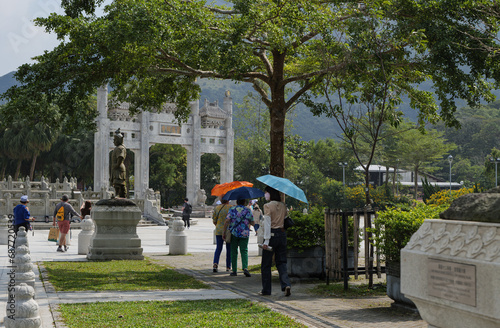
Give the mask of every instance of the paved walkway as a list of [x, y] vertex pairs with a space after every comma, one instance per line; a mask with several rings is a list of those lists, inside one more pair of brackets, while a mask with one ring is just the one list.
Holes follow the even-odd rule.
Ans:
[[[261, 282], [259, 274], [254, 274], [249, 278], [244, 276], [240, 271], [237, 277], [231, 277], [225, 272], [212, 273], [213, 252], [215, 248], [213, 241], [213, 226], [210, 219], [201, 219], [187, 231], [188, 237], [188, 255], [180, 256], [168, 256], [168, 245], [164, 245], [166, 227], [140, 227], [137, 232], [142, 241], [143, 253], [153, 259], [188, 274], [193, 275], [211, 285], [213, 289], [199, 290], [132, 292], [85, 292], [57, 293], [49, 284], [43, 285], [39, 278], [38, 268], [36, 268], [36, 300], [39, 306], [44, 328], [64, 327], [56, 310], [58, 303], [94, 302], [111, 300], [115, 301], [148, 300], [176, 300], [225, 299], [245, 298], [262, 303], [276, 310], [292, 317], [310, 327], [375, 327], [380, 328], [413, 327], [424, 328], [428, 325], [412, 312], [403, 312], [390, 308], [391, 300], [385, 296], [359, 299], [328, 298], [311, 295], [308, 291], [314, 284], [292, 280], [292, 295], [286, 298], [281, 291], [277, 279], [273, 283], [273, 296], [260, 296]], [[33, 262], [44, 261], [86, 261], [86, 255], [77, 255], [79, 230], [73, 231], [70, 247], [68, 253], [57, 253], [55, 243], [47, 241], [48, 230], [39, 230], [29, 234], [30, 251]], [[0, 274], [0, 310], [0, 327], [4, 327], [3, 322], [7, 300], [8, 268], [7, 245], [0, 256], [1, 269]], [[260, 264], [260, 259], [255, 236], [251, 236], [249, 244], [249, 265]], [[224, 251], [220, 261], [226, 258]]]

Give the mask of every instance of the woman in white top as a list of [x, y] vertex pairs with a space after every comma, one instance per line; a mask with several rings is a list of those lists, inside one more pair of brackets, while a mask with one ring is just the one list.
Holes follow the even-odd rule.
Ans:
[[271, 295], [271, 271], [273, 255], [274, 252], [275, 262], [279, 275], [281, 290], [285, 292], [285, 296], [290, 296], [291, 292], [291, 284], [287, 272], [287, 261], [286, 254], [287, 250], [286, 239], [286, 232], [284, 228], [284, 220], [287, 214], [287, 210], [286, 206], [281, 200], [280, 194], [276, 189], [269, 187], [265, 187], [265, 197], [269, 202], [264, 205], [264, 221], [261, 227], [264, 231], [264, 236], [263, 249], [265, 250], [262, 255], [261, 269], [262, 287], [261, 295]]

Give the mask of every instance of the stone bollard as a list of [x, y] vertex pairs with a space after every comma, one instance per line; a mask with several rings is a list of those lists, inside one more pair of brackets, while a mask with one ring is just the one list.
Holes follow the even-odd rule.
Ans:
[[177, 219], [173, 221], [173, 230], [170, 236], [169, 241], [170, 241], [169, 248], [169, 255], [183, 255], [187, 254], [187, 235], [185, 232], [184, 221]]
[[173, 228], [173, 221], [175, 220], [169, 219], [167, 222], [168, 229], [166, 231], [166, 245], [169, 245], [170, 241], [170, 236], [172, 232]]
[[6, 307], [6, 316], [4, 319], [4, 324], [6, 328], [37, 328], [42, 326], [42, 321], [39, 315], [39, 307], [37, 303], [33, 298], [35, 294], [34, 288], [24, 283], [14, 287], [12, 294], [9, 290], [9, 300]]
[[35, 286], [35, 275], [33, 271], [33, 266], [29, 252], [29, 248], [24, 245], [16, 247], [16, 253], [14, 259], [15, 271], [15, 275], [16, 285], [21, 285], [19, 284], [24, 283], [34, 288]]
[[91, 220], [90, 215], [86, 215], [84, 220], [82, 221], [81, 226], [82, 231], [79, 233], [78, 238], [78, 254], [81, 255], [85, 255], [88, 253], [88, 249], [90, 244], [90, 240], [92, 236], [94, 233], [94, 223], [92, 219]]
[[4, 215], [0, 220], [0, 245], [8, 245], [9, 224], [9, 220], [7, 215]]
[[25, 227], [21, 226], [18, 231], [17, 236], [15, 240], [16, 250], [16, 254], [17, 252], [17, 248], [23, 245], [27, 247], [28, 247], [28, 254], [29, 252], [29, 245], [27, 235], [27, 231], [26, 233]]

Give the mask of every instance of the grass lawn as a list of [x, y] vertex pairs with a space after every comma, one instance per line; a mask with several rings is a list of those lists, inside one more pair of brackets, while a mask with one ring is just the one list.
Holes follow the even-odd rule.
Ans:
[[328, 285], [324, 284], [318, 285], [311, 289], [310, 290], [311, 293], [318, 296], [352, 298], [357, 298], [377, 296], [382, 296], [386, 295], [386, 284], [380, 284], [374, 285], [374, 289], [368, 289], [368, 284], [349, 284], [349, 289], [345, 292], [343, 282], [341, 283], [331, 283]]
[[302, 327], [307, 327], [283, 315], [273, 311], [266, 307], [247, 300], [205, 300], [201, 301], [152, 301], [130, 302], [111, 302], [80, 304], [61, 304], [59, 310], [63, 317], [68, 328], [111, 327], [218, 327]]
[[95, 291], [120, 290], [124, 291], [133, 290], [160, 290], [183, 289], [192, 289], [209, 288], [209, 286], [188, 275], [181, 274], [175, 271], [145, 259], [141, 261], [137, 260], [107, 261], [77, 262], [44, 262], [43, 264], [47, 271], [49, 280], [57, 291], [86, 291], [90, 290]]

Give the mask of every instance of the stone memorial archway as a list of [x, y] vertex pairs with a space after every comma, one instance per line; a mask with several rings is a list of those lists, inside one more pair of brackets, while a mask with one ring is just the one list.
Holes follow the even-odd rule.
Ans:
[[234, 134], [232, 126], [232, 98], [227, 90], [223, 102], [223, 108], [219, 107], [217, 101], [212, 103], [205, 100], [203, 107], [199, 108], [199, 101], [191, 102], [191, 113], [188, 121], [180, 126], [175, 122], [174, 113], [177, 109], [175, 104], [169, 103], [156, 112], [142, 112], [134, 116], [129, 115], [129, 104], [121, 103], [116, 108], [108, 109], [108, 96], [107, 87], [98, 88], [97, 103], [99, 115], [96, 120], [97, 130], [95, 134], [94, 183], [94, 191], [110, 189], [109, 176], [109, 153], [113, 148], [113, 132], [119, 128], [124, 135], [124, 145], [135, 153], [134, 172], [135, 183], [134, 194], [136, 199], [145, 199], [149, 188], [149, 147], [155, 144], [179, 144], [187, 150], [187, 186], [186, 195], [192, 204], [197, 204], [200, 185], [200, 171], [201, 155], [207, 153], [214, 153], [220, 156], [220, 171], [221, 183], [233, 181], [234, 141]]

